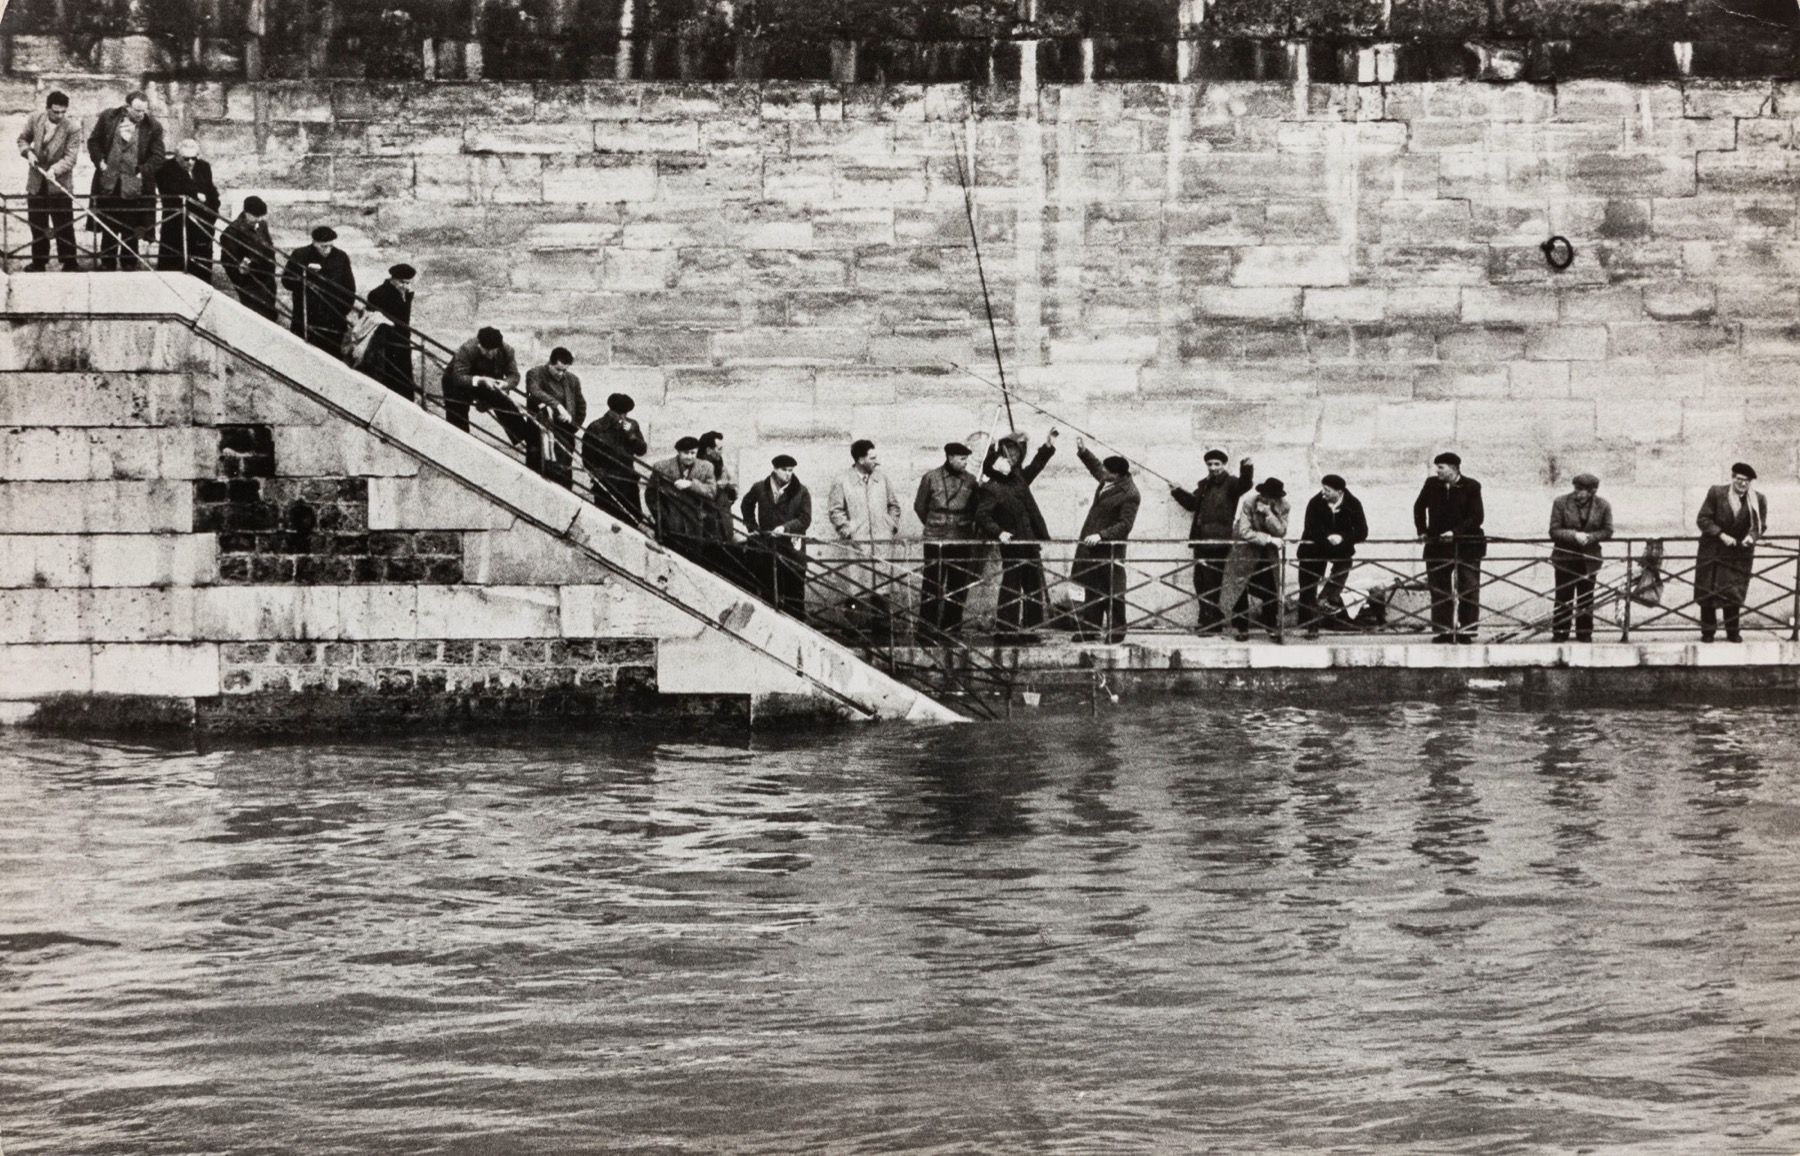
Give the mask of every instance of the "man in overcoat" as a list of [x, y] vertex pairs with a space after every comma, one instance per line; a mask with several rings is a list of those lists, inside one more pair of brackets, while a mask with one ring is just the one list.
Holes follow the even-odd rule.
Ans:
[[372, 339], [364, 364], [365, 371], [389, 389], [412, 401], [418, 393], [413, 368], [413, 338], [410, 324], [415, 292], [416, 269], [408, 263], [398, 263], [389, 268], [387, 278], [367, 295], [368, 306], [385, 320]]
[[1191, 491], [1178, 487], [1171, 487], [1172, 497], [1192, 515], [1188, 536], [1194, 560], [1193, 584], [1196, 592], [1198, 632], [1203, 634], [1220, 632], [1233, 608], [1221, 605], [1220, 595], [1238, 504], [1254, 483], [1254, 466], [1249, 456], [1242, 459], [1236, 476], [1227, 471], [1228, 456], [1223, 449], [1209, 449], [1204, 456], [1207, 473]]
[[653, 506], [658, 540], [695, 561], [704, 561], [708, 509], [716, 499], [717, 490], [711, 463], [700, 458], [698, 438], [683, 436], [675, 444], [675, 456], [653, 463]]
[[1767, 498], [1753, 488], [1757, 472], [1747, 463], [1733, 463], [1730, 483], [1710, 487], [1695, 520], [1702, 537], [1697, 549], [1694, 585], [1701, 616], [1702, 642], [1714, 642], [1722, 609], [1727, 642], [1741, 642], [1741, 614], [1754, 564], [1755, 542], [1767, 533]]
[[1141, 503], [1140, 493], [1130, 474], [1129, 461], [1116, 454], [1101, 461], [1077, 438], [1077, 456], [1098, 484], [1081, 529], [1071, 576], [1085, 589], [1077, 641], [1123, 642], [1126, 633], [1125, 568], [1126, 545]]
[[167, 158], [162, 124], [149, 113], [148, 98], [143, 92], [131, 92], [121, 107], [101, 112], [88, 139], [88, 153], [95, 166], [91, 187], [93, 228], [100, 234], [99, 269], [137, 268], [139, 237], [148, 230], [155, 213], [156, 176]]
[[579, 378], [572, 372], [573, 354], [566, 347], [553, 347], [545, 365], [528, 370], [525, 377], [527, 408], [538, 427], [535, 433], [539, 448], [535, 458], [528, 454], [528, 464], [565, 488], [572, 488], [572, 465], [576, 435], [586, 421], [587, 409]]
[[1611, 504], [1596, 495], [1600, 482], [1594, 474], [1582, 473], [1573, 478], [1573, 491], [1553, 499], [1548, 530], [1553, 543], [1552, 564], [1556, 582], [1553, 605], [1553, 642], [1568, 641], [1572, 624], [1576, 642], [1592, 642], [1596, 577], [1602, 562], [1602, 543], [1614, 535]]
[[606, 412], [585, 428], [581, 445], [581, 458], [590, 479], [594, 504], [631, 526], [640, 526], [645, 518], [640, 496], [636, 459], [647, 453], [647, 442], [640, 424], [628, 415], [635, 409], [635, 400], [623, 392], [609, 395]]
[[982, 546], [975, 542], [974, 513], [978, 484], [967, 468], [972, 451], [967, 445], [953, 441], [944, 445], [945, 464], [922, 475], [913, 508], [924, 530], [924, 563], [921, 597], [921, 618], [929, 629], [953, 637], [960, 632], [969, 591], [979, 581]]
[[176, 155], [158, 169], [156, 182], [162, 205], [157, 264], [157, 269], [187, 272], [203, 281], [210, 282], [213, 265], [213, 238], [221, 200], [209, 163], [199, 157], [199, 143], [191, 137], [178, 144]]
[[1435, 476], [1426, 481], [1414, 505], [1414, 520], [1426, 563], [1435, 643], [1473, 643], [1478, 628], [1482, 563], [1487, 551], [1483, 527], [1485, 513], [1479, 482], [1462, 474], [1460, 455], [1447, 451], [1434, 457]]
[[771, 473], [751, 486], [741, 502], [740, 513], [750, 535], [746, 548], [747, 561], [763, 599], [786, 614], [803, 620], [806, 616], [806, 562], [805, 536], [812, 519], [811, 494], [795, 475], [796, 460], [788, 454], [773, 457]]
[[1023, 433], [1012, 432], [989, 446], [983, 466], [984, 479], [976, 499], [975, 524], [981, 535], [999, 542], [1001, 574], [995, 641], [1002, 644], [1028, 644], [1038, 642], [1037, 632], [1047, 616], [1047, 594], [1042, 563], [1041, 543], [1049, 537], [1047, 525], [1030, 487], [1055, 452], [1057, 430], [1052, 430], [1028, 464], [1023, 459], [1028, 440]]
[[276, 280], [277, 257], [267, 223], [268, 207], [261, 197], [245, 196], [240, 214], [226, 228], [220, 237], [220, 257], [226, 272], [242, 304], [270, 320], [278, 320]]
[[283, 271], [282, 282], [291, 294], [291, 330], [309, 343], [336, 356], [342, 356], [349, 314], [355, 302], [356, 284], [350, 258], [336, 246], [337, 234], [330, 226], [317, 226], [311, 232], [312, 243], [292, 251]]

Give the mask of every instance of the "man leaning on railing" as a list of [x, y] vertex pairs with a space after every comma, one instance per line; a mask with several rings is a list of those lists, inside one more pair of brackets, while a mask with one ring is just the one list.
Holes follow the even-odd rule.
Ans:
[[253, 195], [244, 197], [241, 213], [226, 228], [220, 237], [220, 256], [226, 272], [242, 305], [271, 320], [279, 320], [276, 292], [277, 257], [267, 223], [268, 209], [262, 198]]
[[1552, 641], [1569, 641], [1572, 625], [1576, 642], [1591, 642], [1593, 637], [1595, 589], [1602, 560], [1602, 544], [1613, 536], [1613, 519], [1610, 503], [1596, 495], [1601, 481], [1594, 475], [1585, 472], [1574, 477], [1572, 491], [1553, 500], [1548, 529], [1553, 545], [1551, 561], [1555, 580]]
[[470, 429], [469, 415], [470, 406], [495, 418], [513, 446], [524, 448], [535, 433], [532, 423], [506, 393], [518, 389], [520, 378], [516, 355], [497, 327], [483, 326], [475, 337], [459, 347], [445, 370], [441, 381], [446, 419], [455, 427], [466, 432]]
[[1702, 537], [1697, 548], [1694, 587], [1700, 609], [1702, 642], [1714, 642], [1722, 610], [1727, 642], [1741, 643], [1741, 616], [1754, 566], [1755, 542], [1766, 534], [1768, 513], [1766, 497], [1753, 489], [1757, 473], [1750, 465], [1740, 462], [1732, 464], [1729, 484], [1711, 486], [1695, 520]]
[[291, 330], [305, 341], [338, 357], [342, 356], [349, 315], [356, 302], [356, 283], [349, 256], [336, 246], [337, 234], [330, 226], [317, 226], [311, 232], [312, 243], [291, 252], [281, 278], [292, 297]]
[[28, 163], [26, 186], [28, 220], [31, 233], [31, 259], [26, 272], [46, 271], [53, 239], [62, 270], [73, 271], [77, 269], [72, 190], [73, 171], [79, 154], [76, 144], [81, 132], [80, 122], [68, 115], [69, 98], [59, 90], [50, 92], [43, 110], [32, 114], [18, 137], [18, 150]]
[[186, 272], [210, 283], [213, 267], [213, 231], [221, 201], [209, 163], [199, 157], [199, 145], [196, 139], [186, 138], [179, 143], [176, 155], [158, 169], [156, 179], [163, 214], [159, 232], [157, 269]]
[[922, 526], [925, 540], [920, 615], [925, 625], [942, 635], [954, 637], [961, 632], [968, 593], [979, 579], [983, 547], [971, 540], [976, 537], [974, 514], [978, 485], [968, 469], [971, 448], [957, 441], [944, 444], [945, 464], [922, 475], [914, 503], [914, 511]]

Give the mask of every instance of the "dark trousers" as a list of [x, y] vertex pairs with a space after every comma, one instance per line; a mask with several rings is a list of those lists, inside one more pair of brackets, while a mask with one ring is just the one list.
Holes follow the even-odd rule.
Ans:
[[178, 213], [175, 218], [164, 222], [160, 230], [157, 258], [157, 269], [168, 271], [183, 271], [210, 283], [213, 265], [213, 250], [212, 235], [203, 222], [195, 221], [182, 222]]
[[1226, 610], [1219, 603], [1226, 562], [1230, 549], [1229, 543], [1194, 545], [1194, 583], [1198, 612], [1198, 628], [1200, 633], [1215, 633], [1222, 629], [1227, 616]]
[[805, 597], [806, 558], [798, 549], [780, 544], [769, 538], [758, 538], [749, 543], [745, 552], [746, 562], [757, 583], [757, 590], [763, 600], [784, 613], [799, 619], [806, 618]]
[[924, 546], [924, 567], [921, 596], [921, 617], [927, 626], [946, 634], [955, 635], [961, 630], [967, 599], [972, 588], [980, 579], [983, 547], [979, 544], [963, 542], [940, 543], [927, 541]]
[[1353, 562], [1351, 558], [1306, 557], [1298, 560], [1300, 625], [1302, 629], [1315, 630], [1329, 617], [1334, 617], [1343, 611], [1342, 596]]
[[453, 426], [464, 431], [470, 430], [469, 411], [471, 406], [494, 417], [512, 444], [530, 449], [535, 443], [535, 427], [513, 401], [503, 392], [485, 383], [472, 386], [464, 386], [445, 380], [444, 387], [444, 408], [446, 417]]
[[1431, 619], [1436, 635], [1473, 634], [1477, 627], [1480, 613], [1481, 554], [1467, 546], [1437, 542], [1427, 544], [1424, 555], [1427, 567], [1427, 578], [1431, 601]]
[[1596, 578], [1600, 565], [1600, 558], [1583, 555], [1553, 555], [1555, 582], [1553, 613], [1553, 637], [1559, 641], [1569, 638], [1572, 620], [1577, 641], [1591, 641], [1594, 623], [1593, 613]]
[[144, 214], [145, 207], [141, 198], [111, 196], [103, 196], [95, 200], [95, 212], [99, 225], [99, 259], [97, 265], [100, 270], [134, 269], [140, 267], [137, 219]]
[[639, 527], [645, 520], [637, 480], [634, 474], [626, 474], [591, 457], [583, 458], [591, 482], [591, 500], [596, 506], [629, 525]]
[[1278, 580], [1279, 555], [1271, 549], [1267, 557], [1259, 557], [1247, 577], [1244, 590], [1233, 609], [1232, 623], [1236, 633], [1247, 632], [1249, 624], [1249, 602], [1252, 597], [1259, 600], [1258, 619], [1264, 630], [1272, 636], [1280, 632], [1282, 603]]
[[227, 263], [227, 274], [241, 303], [258, 314], [274, 321], [279, 321], [275, 280], [272, 273], [242, 272]]
[[1046, 615], [1046, 593], [1040, 546], [1036, 544], [1002, 543], [999, 548], [1002, 566], [997, 617], [999, 634], [1019, 634], [1034, 631], [1041, 627]]
[[1700, 614], [1702, 639], [1709, 642], [1715, 637], [1719, 623], [1721, 609], [1727, 638], [1734, 641], [1739, 638], [1741, 627], [1741, 603], [1713, 598], [1700, 601]]
[[526, 446], [527, 466], [565, 488], [572, 488], [572, 466], [574, 447], [575, 427], [541, 410], [533, 410], [533, 435]]
[[1106, 642], [1122, 642], [1126, 632], [1125, 569], [1126, 543], [1108, 541], [1092, 546], [1078, 546], [1071, 576], [1084, 588], [1085, 596], [1078, 615], [1082, 634], [1091, 637], [1103, 636]]
[[73, 201], [67, 194], [50, 191], [27, 197], [27, 213], [31, 236], [31, 267], [37, 269], [46, 268], [50, 257], [51, 242], [54, 238], [58, 258], [65, 269], [75, 269], [77, 252], [74, 228]]

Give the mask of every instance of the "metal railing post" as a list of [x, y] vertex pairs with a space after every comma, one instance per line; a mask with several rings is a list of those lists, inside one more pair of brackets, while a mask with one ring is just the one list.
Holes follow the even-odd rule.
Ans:
[[1800, 548], [1795, 549], [1795, 576], [1793, 582], [1792, 596], [1790, 606], [1789, 641], [1800, 641]]
[[1624, 589], [1624, 604], [1621, 636], [1620, 641], [1627, 644], [1630, 640], [1632, 607], [1635, 600], [1633, 596], [1635, 585], [1635, 541], [1626, 539], [1626, 569]]
[[[0, 215], [0, 269], [9, 274], [12, 269], [12, 250], [10, 242], [10, 223], [12, 214], [10, 197], [4, 210]], [[29, 203], [26, 211], [29, 213]]]
[[1276, 584], [1276, 611], [1275, 638], [1278, 643], [1285, 643], [1286, 596], [1287, 582], [1286, 574], [1287, 568], [1287, 544], [1284, 540], [1278, 544]]

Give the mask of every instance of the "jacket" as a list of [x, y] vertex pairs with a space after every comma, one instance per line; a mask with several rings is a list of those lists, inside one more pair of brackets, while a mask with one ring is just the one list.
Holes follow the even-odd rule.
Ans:
[[725, 540], [733, 539], [733, 512], [739, 492], [735, 476], [724, 459], [723, 455], [715, 449], [711, 451], [701, 450], [700, 459], [707, 462], [713, 467], [716, 496], [713, 510], [710, 515], [712, 520], [710, 529], [713, 536]]
[[[1601, 543], [1613, 536], [1612, 512], [1608, 500], [1594, 495], [1585, 509], [1576, 501], [1576, 493], [1557, 496], [1552, 503], [1548, 531], [1553, 543], [1553, 559], [1581, 556], [1599, 558], [1602, 554]], [[1573, 536], [1579, 532], [1590, 534], [1592, 540], [1585, 544], [1578, 544]]]
[[901, 507], [885, 473], [878, 467], [867, 475], [853, 467], [834, 480], [828, 494], [828, 518], [839, 539], [849, 541], [889, 541], [898, 534]]
[[167, 224], [179, 225], [179, 215], [185, 200], [191, 199], [205, 206], [205, 210], [192, 210], [188, 224], [195, 229], [203, 229], [209, 233], [213, 231], [221, 201], [209, 162], [196, 158], [191, 172], [183, 167], [179, 159], [171, 157], [157, 171], [156, 182]]
[[[1301, 542], [1296, 549], [1296, 556], [1302, 558], [1352, 558], [1355, 554], [1355, 546], [1368, 538], [1368, 526], [1362, 505], [1354, 494], [1345, 491], [1335, 512], [1321, 494], [1314, 494], [1305, 510]], [[1344, 540], [1335, 546], [1328, 542], [1329, 535], [1337, 534]]]
[[1118, 479], [1108, 479], [1100, 460], [1083, 446], [1076, 451], [1079, 459], [1099, 484], [1080, 531], [1081, 538], [1097, 533], [1104, 541], [1124, 541], [1128, 539], [1140, 507], [1141, 500], [1138, 487], [1128, 475]]
[[1043, 527], [1042, 520], [1030, 498], [1029, 488], [1010, 477], [990, 476], [981, 483], [973, 503], [973, 522], [980, 537], [998, 540], [1002, 532], [1011, 533], [1013, 540], [1029, 542], [1048, 537]]
[[[266, 221], [253, 223], [248, 217], [240, 215], [227, 226], [220, 239], [220, 255], [227, 272], [235, 282], [239, 276], [268, 279], [271, 288], [276, 266], [276, 256]], [[237, 265], [244, 260], [250, 261], [249, 268], [240, 272]]]
[[811, 526], [812, 506], [810, 493], [796, 475], [779, 495], [774, 492], [772, 476], [763, 478], [749, 488], [741, 503], [740, 512], [747, 528], [753, 533], [767, 534], [780, 527], [792, 536], [773, 539], [786, 549], [804, 553], [804, 541], [802, 537]]
[[413, 297], [397, 288], [391, 280], [385, 280], [370, 291], [366, 299], [370, 309], [383, 315], [389, 323], [397, 328], [405, 335], [410, 336], [410, 321], [413, 302]]
[[1230, 540], [1239, 499], [1254, 486], [1254, 467], [1246, 461], [1235, 476], [1229, 474], [1216, 478], [1209, 474], [1198, 481], [1192, 492], [1178, 487], [1171, 491], [1178, 504], [1193, 514], [1188, 535], [1191, 542], [1222, 542]]
[[78, 154], [77, 142], [81, 131], [81, 123], [66, 111], [60, 124], [51, 124], [47, 112], [41, 110], [31, 115], [17, 139], [22, 157], [29, 150], [36, 154], [35, 166], [27, 169], [26, 192], [31, 195], [57, 191], [37, 169], [47, 170], [63, 192], [73, 194], [72, 177]]
[[923, 535], [926, 540], [949, 540], [970, 539], [975, 536], [974, 511], [979, 485], [967, 470], [953, 472], [945, 465], [928, 472], [921, 477], [913, 508], [923, 527]]
[[636, 475], [633, 460], [647, 453], [647, 443], [638, 421], [609, 410], [585, 428], [582, 443], [583, 463], [591, 474], [635, 479]]
[[[1440, 553], [1451, 550], [1468, 557], [1485, 557], [1486, 541], [1483, 528], [1485, 514], [1480, 485], [1474, 478], [1462, 476], [1455, 483], [1447, 484], [1435, 477], [1427, 479], [1414, 505], [1414, 520], [1417, 533], [1426, 538], [1426, 553]], [[1456, 538], [1453, 543], [1441, 542], [1438, 536], [1449, 532]]]
[[[1755, 512], [1753, 517], [1748, 505], [1734, 513], [1731, 504], [1730, 484], [1711, 486], [1696, 517], [1696, 525], [1702, 536], [1696, 554], [1701, 557], [1729, 555], [1751, 549], [1755, 540], [1767, 533], [1767, 498], [1759, 491], [1755, 492]], [[1720, 539], [1726, 536], [1745, 540], [1745, 546], [1730, 547]]]
[[[707, 513], [716, 498], [717, 491], [711, 463], [699, 457], [685, 472], [677, 456], [653, 463], [652, 505], [658, 529], [662, 534], [677, 538], [696, 539], [706, 536], [708, 528]], [[677, 489], [672, 483], [685, 478], [694, 484], [686, 490]]]
[[989, 444], [984, 458], [983, 473], [987, 480], [984, 485], [996, 484], [1010, 491], [1011, 501], [1017, 504], [1029, 533], [1022, 534], [1012, 529], [1013, 537], [1031, 540], [1044, 540], [1050, 537], [1047, 524], [1029, 487], [1054, 455], [1056, 447], [1048, 442], [1040, 445], [1030, 461], [1016, 465], [1011, 473], [1003, 477], [992, 472], [991, 466], [1001, 451], [999, 442]]
[[[329, 255], [321, 253], [316, 246], [309, 244], [293, 251], [283, 271], [282, 282], [292, 295], [294, 304], [292, 326], [294, 333], [306, 336], [309, 327], [329, 330], [345, 328], [347, 315], [355, 303], [356, 285], [350, 259], [342, 249], [334, 248]], [[318, 271], [307, 269], [312, 263], [322, 266]]]
[[1252, 550], [1258, 553], [1271, 552], [1281, 545], [1286, 535], [1291, 506], [1285, 498], [1271, 505], [1260, 493], [1250, 492], [1241, 497], [1232, 526], [1233, 552]]
[[498, 350], [490, 352], [481, 348], [478, 338], [472, 338], [460, 346], [444, 372], [443, 383], [465, 392], [473, 390], [475, 376], [494, 378], [503, 381], [508, 387], [517, 388], [520, 378], [515, 353], [509, 344], [502, 342]]
[[[135, 144], [137, 159], [136, 172], [142, 183], [140, 195], [149, 196], [154, 193], [157, 173], [167, 158], [163, 126], [154, 116], [147, 114], [139, 126]], [[88, 139], [88, 151], [95, 168], [89, 192], [96, 197], [111, 194], [100, 166], [107, 160], [119, 122], [127, 116], [127, 109], [123, 106], [101, 112]]]
[[535, 413], [547, 411], [552, 405], [560, 405], [567, 413], [572, 424], [576, 426], [584, 425], [586, 417], [586, 405], [579, 378], [565, 367], [562, 381], [557, 381], [550, 376], [546, 366], [536, 366], [525, 373], [525, 386], [528, 409]]

